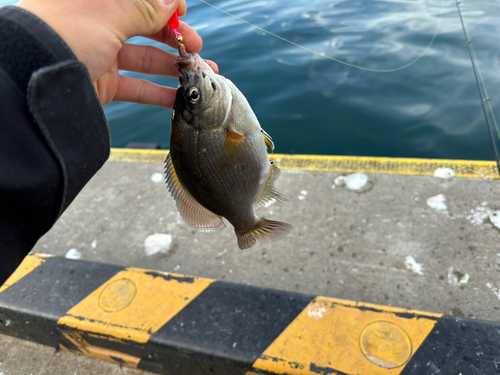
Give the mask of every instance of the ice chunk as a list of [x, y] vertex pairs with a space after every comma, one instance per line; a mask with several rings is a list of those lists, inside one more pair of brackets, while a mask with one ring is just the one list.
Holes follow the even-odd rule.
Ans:
[[469, 276], [468, 274], [452, 268], [451, 267], [448, 271], [448, 281], [450, 284], [457, 285], [461, 285], [466, 284], [469, 280]]
[[334, 181], [335, 185], [340, 186], [344, 186], [346, 182], [346, 177], [344, 176], [339, 176], [337, 177], [336, 177]]
[[272, 205], [277, 202], [277, 200], [273, 198], [274, 199], [272, 199], [264, 204], [263, 207], [267, 208], [271, 206]]
[[455, 174], [453, 170], [449, 168], [437, 168], [434, 172], [434, 176], [440, 178], [447, 179], [451, 179]]
[[500, 211], [493, 211], [490, 215], [489, 217], [492, 223], [496, 227], [500, 229]]
[[156, 233], [147, 237], [144, 242], [145, 246], [145, 252], [147, 256], [151, 256], [160, 252], [165, 253], [169, 251], [171, 247], [172, 243], [173, 236], [170, 234]]
[[163, 174], [161, 173], [154, 173], [151, 177], [151, 181], [155, 183], [158, 183], [163, 181]]
[[405, 261], [405, 265], [407, 268], [408, 269], [420, 275], [423, 275], [422, 268], [422, 264], [417, 263], [414, 257], [410, 255], [406, 257]]
[[65, 258], [70, 259], [74, 259], [76, 260], [81, 259], [82, 255], [77, 249], [73, 248], [66, 253]]
[[362, 188], [366, 185], [368, 181], [368, 177], [366, 174], [360, 173], [349, 174], [345, 179], [346, 187], [351, 190], [358, 190]]

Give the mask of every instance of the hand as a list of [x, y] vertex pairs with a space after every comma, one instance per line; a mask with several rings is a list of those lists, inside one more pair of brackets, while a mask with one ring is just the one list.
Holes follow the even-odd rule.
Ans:
[[[177, 8], [181, 17], [186, 14], [186, 5], [184, 0], [29, 0], [23, 0], [17, 5], [35, 14], [55, 30], [69, 46], [75, 54], [87, 67], [101, 104], [107, 104], [112, 101], [126, 101], [172, 108], [175, 100], [175, 89], [154, 84], [150, 81], [119, 75], [118, 70], [126, 70], [140, 73], [178, 77], [178, 70], [173, 64], [177, 56], [154, 47], [129, 44], [124, 42], [133, 36], [144, 36], [176, 48], [177, 44], [174, 33], [166, 24]], [[202, 40], [195, 30], [181, 21], [178, 31], [182, 34], [188, 52], [198, 52], [202, 46]], [[218, 72], [217, 64], [209, 62], [213, 69]]]

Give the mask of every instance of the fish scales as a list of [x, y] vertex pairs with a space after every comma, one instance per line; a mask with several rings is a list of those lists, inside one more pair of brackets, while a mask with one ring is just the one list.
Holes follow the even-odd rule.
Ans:
[[272, 139], [261, 128], [257, 119], [246, 99], [231, 81], [214, 73], [205, 61], [196, 54], [188, 55], [181, 43], [177, 60], [180, 76], [172, 120], [170, 153], [166, 160], [167, 184], [169, 190], [176, 201], [176, 205], [184, 220], [196, 228], [217, 230], [225, 227], [222, 217], [233, 225], [238, 241], [238, 246], [242, 249], [251, 247], [258, 241], [271, 242], [280, 240], [294, 228], [289, 224], [257, 217], [255, 207], [273, 199], [283, 201], [284, 197], [273, 186], [281, 171], [270, 162], [267, 153], [267, 148], [273, 149]]

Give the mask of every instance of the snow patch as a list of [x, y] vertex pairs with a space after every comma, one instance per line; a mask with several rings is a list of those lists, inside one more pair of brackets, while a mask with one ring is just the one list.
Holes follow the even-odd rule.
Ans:
[[77, 249], [73, 248], [66, 253], [65, 258], [70, 259], [74, 259], [76, 260], [81, 259], [82, 255]]
[[410, 255], [408, 256], [407, 256], [405, 260], [405, 264], [406, 268], [420, 275], [423, 275], [422, 268], [422, 264], [417, 263], [414, 257]]
[[149, 256], [159, 253], [159, 252], [166, 253], [170, 250], [172, 243], [173, 236], [170, 234], [156, 233], [147, 237], [144, 242], [146, 255]]
[[484, 220], [492, 215], [492, 210], [485, 206], [486, 205], [482, 205], [470, 210], [470, 215], [467, 215], [466, 218], [468, 220], [474, 225], [479, 225], [483, 224]]
[[356, 173], [346, 176], [345, 181], [346, 187], [351, 190], [359, 190], [364, 187], [367, 183], [368, 181], [368, 177], [366, 174], [360, 173]]
[[431, 197], [427, 199], [427, 205], [432, 208], [439, 212], [446, 213], [447, 209], [446, 202], [445, 204], [446, 199], [444, 195], [442, 194], [438, 194], [438, 195]]
[[434, 176], [440, 178], [447, 179], [451, 179], [455, 174], [453, 170], [449, 168], [437, 168], [434, 172]]
[[163, 174], [161, 173], [155, 173], [151, 175], [151, 181], [155, 183], [158, 183], [163, 181]]

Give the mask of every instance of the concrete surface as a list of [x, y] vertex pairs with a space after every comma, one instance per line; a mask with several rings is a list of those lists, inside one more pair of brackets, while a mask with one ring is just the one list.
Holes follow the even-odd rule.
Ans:
[[116, 375], [153, 375], [152, 373], [131, 369], [104, 361], [67, 352], [61, 351], [56, 352], [54, 348], [48, 347], [42, 345], [24, 341], [11, 337], [0, 335], [0, 374], [3, 375]]
[[[163, 173], [163, 164], [151, 164], [108, 162], [86, 187], [49, 233], [41, 239], [33, 251], [64, 256], [71, 249], [77, 249], [82, 255], [82, 259], [165, 271], [292, 291], [487, 320], [500, 321], [500, 230], [491, 223], [490, 215], [500, 208], [498, 196], [499, 182], [494, 180], [454, 178], [449, 180], [428, 177], [370, 174], [368, 185], [360, 191], [353, 191], [334, 182], [340, 173], [283, 171], [276, 185], [289, 201], [258, 209], [258, 215], [293, 224], [296, 228], [286, 239], [271, 245], [258, 245], [244, 251], [238, 249], [232, 227], [213, 233], [202, 233], [188, 227], [180, 218], [162, 180], [154, 182], [157, 173]], [[38, 356], [40, 351], [53, 350], [26, 343], [0, 336], [0, 374], [39, 373], [36, 364], [17, 373], [17, 361], [11, 362], [1, 357], [18, 352], [28, 356]], [[174, 238], [169, 252], [146, 255], [144, 242], [148, 236], [156, 233], [171, 234]], [[51, 374], [70, 374], [64, 366], [75, 367], [82, 361], [80, 357], [59, 353], [50, 355]], [[6, 343], [19, 349], [1, 352]]]

